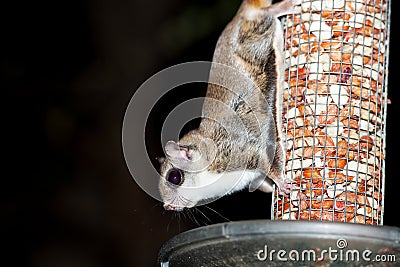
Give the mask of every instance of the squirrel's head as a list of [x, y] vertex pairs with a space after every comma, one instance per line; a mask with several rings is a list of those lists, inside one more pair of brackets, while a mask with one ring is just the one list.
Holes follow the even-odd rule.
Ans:
[[161, 167], [160, 171], [161, 175], [159, 183], [159, 190], [164, 204], [164, 208], [168, 210], [174, 210], [179, 211], [186, 207], [189, 208], [194, 206], [202, 199], [200, 193], [201, 187], [206, 180], [203, 176], [207, 176], [209, 166], [215, 158], [216, 150], [215, 146], [210, 139], [202, 137], [201, 135], [190, 133], [182, 138], [179, 143], [172, 141], [168, 141], [164, 148], [165, 152], [166, 158], [160, 159]]

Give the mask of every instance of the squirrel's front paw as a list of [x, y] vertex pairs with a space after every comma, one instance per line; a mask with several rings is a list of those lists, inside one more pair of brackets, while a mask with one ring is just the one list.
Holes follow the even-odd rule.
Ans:
[[292, 187], [293, 187], [292, 183], [294, 182], [293, 180], [288, 178], [283, 178], [285, 179], [281, 179], [277, 182], [276, 180], [275, 182], [278, 187], [279, 191], [279, 194], [283, 196], [288, 196], [290, 193]]

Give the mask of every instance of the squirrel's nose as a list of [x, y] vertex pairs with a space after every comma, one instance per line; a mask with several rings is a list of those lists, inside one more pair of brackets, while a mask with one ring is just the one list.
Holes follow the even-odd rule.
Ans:
[[165, 210], [178, 211], [182, 210], [182, 208], [180, 207], [174, 206], [169, 204], [165, 204], [164, 207]]
[[164, 208], [167, 210], [174, 210], [174, 207], [171, 205], [164, 205]]

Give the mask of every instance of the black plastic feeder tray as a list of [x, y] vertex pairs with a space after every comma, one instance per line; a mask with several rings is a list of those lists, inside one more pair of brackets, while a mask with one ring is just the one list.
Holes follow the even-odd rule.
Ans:
[[256, 221], [246, 221], [218, 224], [199, 228], [178, 234], [163, 245], [160, 251], [158, 262], [160, 267], [235, 266], [365, 266], [400, 266], [400, 228], [387, 226], [377, 226], [332, 222], [308, 221], [281, 221], [260, 220]]

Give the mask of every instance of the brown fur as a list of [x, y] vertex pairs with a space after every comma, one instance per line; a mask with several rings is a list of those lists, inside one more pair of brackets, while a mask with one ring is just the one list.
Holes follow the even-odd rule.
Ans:
[[[198, 129], [189, 133], [179, 141], [179, 145], [196, 149], [196, 145], [203, 140], [211, 140], [217, 146], [206, 145], [204, 153], [207, 155], [214, 151], [215, 157], [209, 166], [207, 170], [214, 173], [228, 172], [247, 169], [260, 171], [272, 179], [281, 189], [287, 192], [287, 184], [284, 179], [283, 170], [285, 161], [284, 150], [281, 140], [281, 108], [278, 104], [284, 81], [278, 79], [283, 72], [283, 49], [282, 44], [283, 36], [276, 36], [278, 27], [282, 27], [276, 18], [280, 14], [285, 14], [293, 11], [293, 4], [298, 0], [286, 0], [270, 6], [272, 1], [252, 0], [245, 0], [234, 19], [227, 26], [221, 35], [216, 46], [213, 62], [225, 65], [235, 69], [239, 75], [229, 73], [229, 68], [218, 70], [218, 66], [211, 70], [209, 83], [203, 109], [205, 116], [202, 120]], [[213, 99], [219, 101], [224, 104], [217, 105]], [[260, 186], [263, 176], [260, 181], [256, 187]]]
[[257, 8], [270, 6], [272, 1], [273, 0], [246, 0], [243, 2], [247, 2], [247, 4]]

